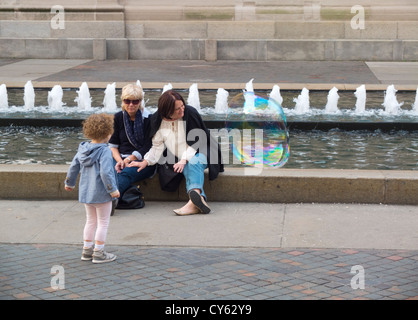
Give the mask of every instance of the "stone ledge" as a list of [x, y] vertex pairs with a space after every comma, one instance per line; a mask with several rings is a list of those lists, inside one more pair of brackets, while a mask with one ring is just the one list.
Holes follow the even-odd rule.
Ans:
[[[253, 202], [292, 203], [375, 203], [409, 205], [418, 205], [418, 171], [340, 170], [316, 169], [265, 169], [260, 172], [256, 169], [247, 170], [236, 168], [228, 168], [214, 181], [205, 180], [205, 191], [210, 201]], [[2, 164], [0, 168], [0, 199], [51, 200], [77, 200], [78, 190], [69, 193], [64, 190], [64, 182], [68, 165], [6, 165]], [[157, 175], [152, 178], [142, 182], [141, 187], [147, 201], [183, 201], [187, 199], [184, 179], [178, 192], [167, 192], [161, 191]]]
[[[416, 61], [418, 57], [418, 40], [322, 40], [259, 40], [255, 39], [241, 40], [215, 40], [208, 42], [203, 39], [146, 39], [106, 38], [106, 59], [169, 60], [211, 60], [284, 61], [401, 61]], [[90, 38], [0, 38], [0, 58], [39, 58], [62, 59], [94, 59], [93, 43], [96, 39]], [[206, 50], [208, 43], [212, 44], [213, 50]], [[210, 53], [210, 57], [206, 57], [206, 53]]]

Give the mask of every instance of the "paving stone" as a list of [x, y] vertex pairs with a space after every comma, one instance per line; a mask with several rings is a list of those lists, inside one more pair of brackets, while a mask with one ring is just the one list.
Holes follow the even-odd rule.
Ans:
[[[418, 252], [405, 250], [349, 250], [329, 249], [301, 250], [242, 248], [206, 248], [112, 246], [112, 252], [117, 252], [119, 259], [114, 263], [96, 265], [79, 260], [80, 250], [78, 246], [53, 245], [0, 245], [3, 260], [0, 264], [0, 298], [5, 299], [83, 300], [98, 299], [186, 299], [240, 299], [315, 299], [333, 300], [338, 299], [415, 299], [418, 295], [417, 269], [418, 265]], [[62, 265], [65, 271], [65, 290], [51, 290], [50, 283], [52, 276], [49, 271], [53, 265]], [[349, 283], [355, 274], [350, 273], [351, 266], [357, 265], [359, 261], [364, 264], [365, 274], [365, 289], [354, 290]]]

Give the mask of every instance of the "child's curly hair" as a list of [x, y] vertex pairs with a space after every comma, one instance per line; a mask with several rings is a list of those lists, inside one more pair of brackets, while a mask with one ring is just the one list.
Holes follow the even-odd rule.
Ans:
[[102, 140], [113, 134], [114, 129], [113, 125], [114, 119], [114, 115], [104, 114], [93, 114], [86, 119], [83, 123], [83, 130], [84, 136], [90, 139], [97, 140]]

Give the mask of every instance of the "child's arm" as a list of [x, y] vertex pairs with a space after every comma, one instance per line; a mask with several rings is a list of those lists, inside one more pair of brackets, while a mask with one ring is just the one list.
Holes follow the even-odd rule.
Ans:
[[67, 174], [65, 181], [65, 190], [68, 191], [73, 191], [75, 187], [78, 175], [80, 171], [80, 164], [78, 160], [77, 154], [76, 154], [73, 159]]
[[121, 197], [117, 186], [116, 179], [115, 170], [113, 166], [113, 160], [112, 153], [108, 147], [103, 153], [103, 154], [100, 158], [100, 175], [108, 193], [114, 198]]

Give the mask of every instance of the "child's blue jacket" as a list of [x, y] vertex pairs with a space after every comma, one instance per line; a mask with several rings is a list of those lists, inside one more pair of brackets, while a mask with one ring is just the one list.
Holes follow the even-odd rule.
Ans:
[[69, 187], [74, 188], [77, 180], [78, 174], [81, 173], [79, 183], [79, 202], [84, 203], [104, 203], [112, 200], [110, 193], [114, 192], [118, 190], [116, 172], [114, 168], [112, 153], [106, 143], [97, 144], [89, 142], [82, 142], [79, 146], [77, 153], [74, 157], [67, 173], [67, 177], [64, 184]]

